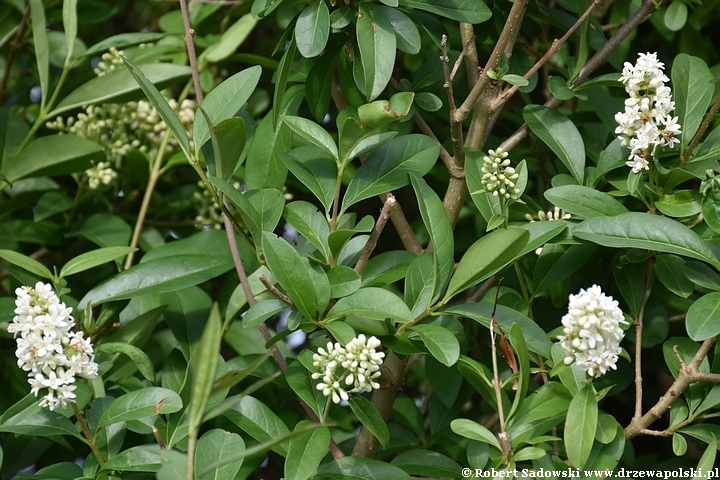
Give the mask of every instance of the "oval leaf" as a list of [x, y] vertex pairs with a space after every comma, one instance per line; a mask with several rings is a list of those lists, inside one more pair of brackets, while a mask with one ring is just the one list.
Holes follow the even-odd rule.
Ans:
[[352, 410], [361, 422], [377, 439], [384, 449], [389, 444], [390, 438], [390, 434], [386, 423], [378, 412], [375, 407], [370, 401], [359, 395], [354, 395], [349, 399], [349, 403]]
[[182, 408], [183, 404], [179, 395], [171, 390], [158, 387], [146, 387], [123, 395], [112, 402], [103, 413], [98, 424], [98, 428], [117, 423], [140, 419], [159, 414], [164, 414], [177, 412]]
[[544, 192], [545, 198], [553, 204], [567, 212], [578, 216], [583, 219], [592, 218], [600, 216], [613, 216], [628, 212], [628, 209], [618, 201], [606, 193], [588, 187], [577, 185], [565, 185], [558, 187], [552, 188]]
[[569, 406], [565, 427], [564, 438], [568, 458], [574, 467], [582, 469], [589, 457], [594, 440], [597, 427], [598, 407], [593, 387], [592, 385], [585, 385], [574, 397]]
[[703, 341], [720, 334], [720, 292], [712, 292], [705, 295], [693, 303], [688, 310], [686, 320], [686, 327], [689, 337], [696, 341]]
[[137, 248], [129, 247], [107, 247], [87, 252], [76, 257], [67, 262], [63, 267], [60, 273], [60, 277], [64, 277], [72, 275], [106, 263], [126, 255], [137, 250]]
[[432, 324], [420, 324], [412, 327], [411, 330], [418, 333], [432, 355], [441, 363], [449, 367], [456, 363], [460, 354], [460, 346], [456, 336], [447, 329], [441, 326]]
[[326, 318], [326, 322], [348, 315], [357, 315], [377, 320], [384, 320], [391, 317], [395, 322], [408, 323], [413, 319], [410, 311], [403, 301], [398, 296], [387, 290], [375, 287], [366, 287], [361, 289], [349, 296], [340, 299], [329, 311]]

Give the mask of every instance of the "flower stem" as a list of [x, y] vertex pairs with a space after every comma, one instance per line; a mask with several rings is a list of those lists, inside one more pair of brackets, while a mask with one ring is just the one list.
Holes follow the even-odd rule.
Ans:
[[78, 407], [76, 403], [71, 403], [71, 404], [82, 430], [87, 442], [101, 467], [105, 464], [105, 460], [97, 445], [93, 436], [89, 429], [88, 425], [82, 412]]

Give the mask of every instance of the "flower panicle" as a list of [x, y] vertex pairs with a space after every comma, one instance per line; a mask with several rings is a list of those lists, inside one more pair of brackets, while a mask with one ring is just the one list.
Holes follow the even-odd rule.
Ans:
[[342, 400], [347, 401], [350, 393], [358, 393], [364, 390], [369, 392], [380, 387], [377, 381], [381, 374], [380, 369], [386, 353], [377, 351], [381, 344], [380, 340], [373, 336], [366, 338], [365, 334], [360, 334], [344, 347], [338, 343], [327, 342], [326, 348], [319, 348], [317, 353], [313, 355], [313, 365], [318, 371], [312, 374], [312, 379], [323, 379], [316, 387], [327, 397], [331, 397], [332, 401], [337, 404]]
[[25, 286], [16, 289], [16, 314], [7, 331], [15, 336], [17, 347], [16, 352], [18, 367], [28, 372], [28, 382], [31, 387], [31, 392], [37, 397], [40, 391], [47, 388], [47, 393], [39, 405], [53, 410], [59, 406], [65, 407], [67, 403], [75, 401], [76, 375], [90, 380], [98, 376], [98, 366], [94, 359], [94, 352], [91, 339], [85, 338], [83, 332], [70, 331], [75, 325], [71, 308], [62, 303], [49, 284], [38, 282], [34, 288]]
[[511, 161], [507, 158], [509, 154], [499, 149], [488, 151], [488, 155], [483, 157], [483, 164], [481, 168], [482, 176], [481, 181], [487, 191], [498, 197], [498, 196], [513, 200], [519, 199], [520, 189], [516, 187], [516, 180], [520, 177], [514, 167], [510, 166]]

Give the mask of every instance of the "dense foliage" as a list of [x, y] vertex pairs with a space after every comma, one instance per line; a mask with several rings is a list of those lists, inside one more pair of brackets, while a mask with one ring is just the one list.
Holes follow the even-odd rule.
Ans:
[[161, 2], [103, 2], [96, 0], [0, 0], [0, 478], [216, 478], [459, 478], [502, 469], [526, 472], [584, 470], [594, 479], [608, 470], [713, 468], [720, 443], [720, 249], [720, 124], [714, 119], [720, 106], [719, 3], [712, 0], [285, 0]]

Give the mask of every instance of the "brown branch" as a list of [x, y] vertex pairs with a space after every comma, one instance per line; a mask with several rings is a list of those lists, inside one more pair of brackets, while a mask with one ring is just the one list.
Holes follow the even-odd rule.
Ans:
[[[452, 70], [450, 73], [449, 77], [452, 82], [465, 56], [472, 47], [474, 50], [474, 44], [475, 38], [473, 34], [468, 40], [463, 40], [464, 43], [463, 48], [458, 58], [455, 62]], [[475, 72], [477, 78], [477, 68]]]
[[449, 66], [449, 58], [447, 54], [447, 36], [443, 34], [441, 42], [442, 53], [441, 58], [444, 76], [444, 87], [447, 93], [450, 116], [450, 130], [451, 140], [453, 147], [453, 166], [450, 171], [454, 170], [456, 167], [462, 169], [465, 161], [465, 154], [463, 140], [462, 122], [455, 119], [456, 106], [452, 84], [452, 77]]
[[649, 295], [649, 284], [652, 273], [653, 257], [646, 262], [646, 268], [643, 295], [638, 314], [635, 330], [636, 335], [635, 342], [635, 407], [634, 418], [640, 418], [642, 415], [642, 400], [643, 396], [642, 377], [642, 341], [644, 314], [646, 305]]
[[[595, 0], [579, 18], [573, 26], [558, 40], [553, 41], [551, 48], [535, 64], [524, 76], [528, 80], [553, 56], [574, 32], [587, 18], [595, 7], [599, 4], [600, 0]], [[513, 96], [521, 86], [513, 85], [504, 92], [493, 104], [492, 109], [497, 110]]]
[[681, 169], [689, 159], [691, 154], [698, 144], [700, 140], [714, 118], [715, 115], [720, 107], [720, 95], [718, 97], [705, 117], [700, 127], [692, 139], [678, 166]]
[[443, 162], [450, 173], [453, 175], [454, 169], [454, 165], [452, 157], [442, 144], [429, 126], [416, 109], [413, 115], [413, 120], [422, 133], [437, 141], [440, 147], [440, 157]]
[[715, 383], [720, 383], [720, 374], [712, 374], [701, 372], [698, 369], [702, 361], [707, 355], [715, 343], [717, 339], [714, 337], [704, 341], [690, 363], [686, 365], [681, 361], [677, 378], [664, 395], [658, 401], [646, 414], [639, 418], [634, 418], [625, 429], [625, 438], [630, 439], [639, 435], [653, 423], [660, 418], [668, 411], [677, 399], [690, 384], [700, 381], [707, 381]]
[[396, 203], [395, 197], [392, 193], [388, 193], [379, 217], [359, 259], [354, 269], [359, 274], [361, 275], [369, 259], [386, 224], [392, 210]]
[[461, 22], [459, 26], [460, 30], [461, 40], [465, 46], [464, 51], [464, 55], [461, 54], [465, 64], [468, 83], [471, 89], [477, 82], [479, 78], [479, 63], [475, 39], [474, 28], [472, 24]]
[[287, 304], [290, 308], [295, 308], [295, 307], [292, 301], [289, 297], [278, 290], [268, 279], [264, 274], [260, 274], [258, 278], [263, 284], [267, 289], [269, 291], [279, 299]]
[[5, 100], [7, 84], [15, 54], [20, 49], [22, 36], [30, 14], [30, 3], [28, 2], [23, 16], [20, 23], [17, 28], [16, 34], [10, 45], [10, 49], [6, 61], [5, 68], [0, 86], [0, 106], [2, 106]]
[[497, 275], [493, 275], [482, 283], [475, 293], [474, 292], [470, 298], [469, 296], [467, 303], [474, 303], [484, 296], [487, 291], [493, 286], [497, 278]]
[[197, 62], [197, 58], [193, 39], [194, 35], [194, 30], [191, 26], [189, 13], [187, 4], [187, 0], [179, 0], [184, 23], [185, 35], [184, 37], [187, 49], [190, 64], [197, 102], [198, 106], [203, 100], [203, 94], [200, 82]]

